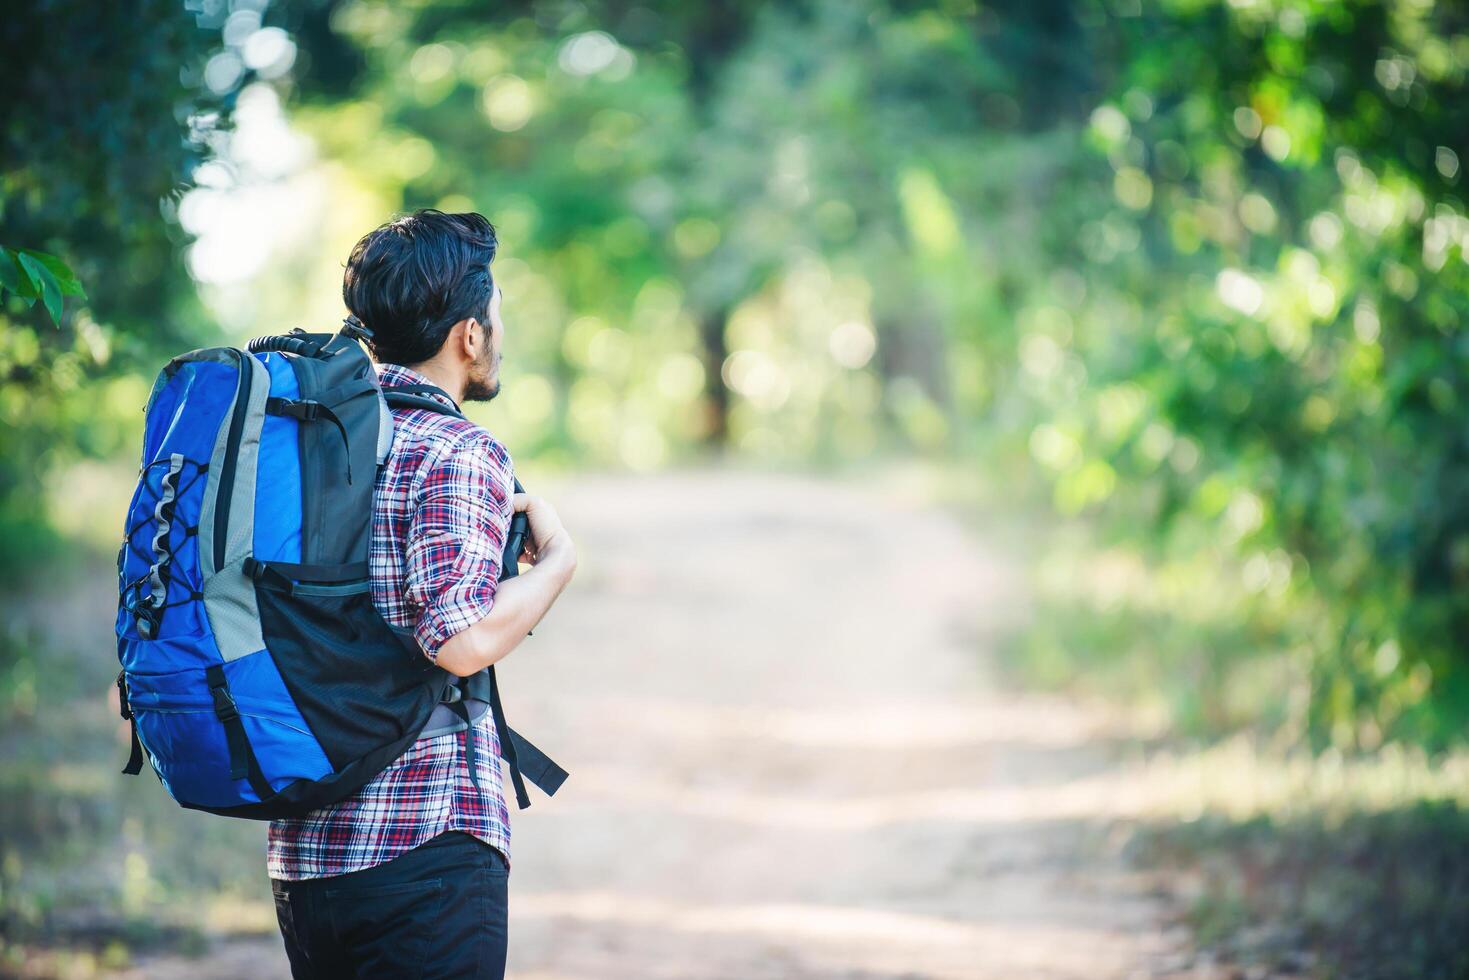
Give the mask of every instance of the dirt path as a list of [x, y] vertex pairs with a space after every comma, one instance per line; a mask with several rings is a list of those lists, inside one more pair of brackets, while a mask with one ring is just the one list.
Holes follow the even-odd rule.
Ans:
[[[510, 971], [517, 980], [576, 978], [932, 978], [1157, 976], [1180, 961], [1181, 936], [1160, 927], [1161, 911], [1119, 860], [1098, 814], [1114, 812], [1101, 720], [1063, 701], [1001, 694], [988, 673], [991, 647], [1025, 613], [1017, 569], [944, 516], [908, 504], [896, 490], [787, 477], [704, 471], [653, 478], [601, 477], [533, 487], [554, 500], [581, 547], [580, 574], [560, 606], [502, 669], [513, 722], [573, 771], [561, 795], [514, 816]], [[187, 975], [272, 976], [284, 971], [277, 944], [256, 942], [224, 945]]]

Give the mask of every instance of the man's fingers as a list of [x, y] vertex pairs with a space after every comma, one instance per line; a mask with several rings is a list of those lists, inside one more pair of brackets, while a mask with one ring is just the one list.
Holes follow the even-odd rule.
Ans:
[[530, 495], [523, 492], [513, 494], [513, 511], [520, 512], [527, 510], [530, 505], [531, 499]]

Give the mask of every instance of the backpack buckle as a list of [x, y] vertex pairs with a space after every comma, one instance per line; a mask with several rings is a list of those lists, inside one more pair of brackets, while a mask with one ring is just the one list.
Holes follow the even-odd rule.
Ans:
[[366, 340], [373, 337], [373, 331], [365, 326], [355, 315], [350, 315], [344, 319], [340, 332], [344, 335], [355, 340]]
[[302, 400], [285, 400], [282, 406], [281, 414], [303, 421], [315, 421], [318, 417], [321, 404], [314, 400], [304, 399]]
[[265, 409], [266, 414], [288, 417], [303, 421], [315, 421], [320, 416], [322, 407], [320, 402], [308, 399], [291, 399], [280, 397], [267, 398]]
[[150, 641], [155, 639], [160, 625], [160, 617], [155, 609], [150, 605], [145, 605], [140, 609], [135, 606], [129, 610], [134, 613], [134, 627], [141, 640]]
[[121, 717], [125, 720], [131, 720], [133, 716], [130, 706], [127, 689], [125, 671], [120, 671], [116, 679], [116, 684], [119, 696], [119, 704]]
[[211, 686], [210, 690], [213, 697], [215, 712], [220, 721], [227, 723], [238, 719], [240, 715], [236, 703], [227, 687], [222, 684], [217, 686]]

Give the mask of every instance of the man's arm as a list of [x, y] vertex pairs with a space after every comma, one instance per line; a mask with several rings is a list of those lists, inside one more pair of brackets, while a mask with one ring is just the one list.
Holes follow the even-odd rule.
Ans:
[[[418, 611], [415, 634], [424, 653], [444, 669], [465, 677], [507, 656], [544, 614], [574, 573], [576, 551], [553, 508], [543, 498], [514, 493], [513, 463], [506, 448], [480, 429], [445, 444], [426, 462], [405, 549], [405, 590]], [[508, 528], [516, 511], [525, 511], [531, 528], [519, 559], [534, 566], [521, 577], [499, 582]]]
[[528, 543], [523, 558], [533, 563], [533, 567], [516, 577], [499, 582], [490, 611], [477, 622], [447, 639], [438, 650], [437, 665], [459, 676], [468, 676], [502, 659], [512, 651], [539, 622], [572, 578], [576, 567], [575, 548], [552, 507], [542, 498], [516, 493], [514, 500], [515, 510], [528, 512], [534, 544]]

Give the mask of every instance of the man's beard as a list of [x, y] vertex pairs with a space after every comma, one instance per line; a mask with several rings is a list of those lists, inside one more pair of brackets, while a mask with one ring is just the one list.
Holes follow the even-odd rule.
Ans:
[[489, 338], [486, 336], [481, 355], [473, 364], [464, 391], [464, 401], [489, 401], [498, 395], [501, 386], [498, 378], [491, 384], [490, 379], [494, 365], [494, 356], [491, 352]]

